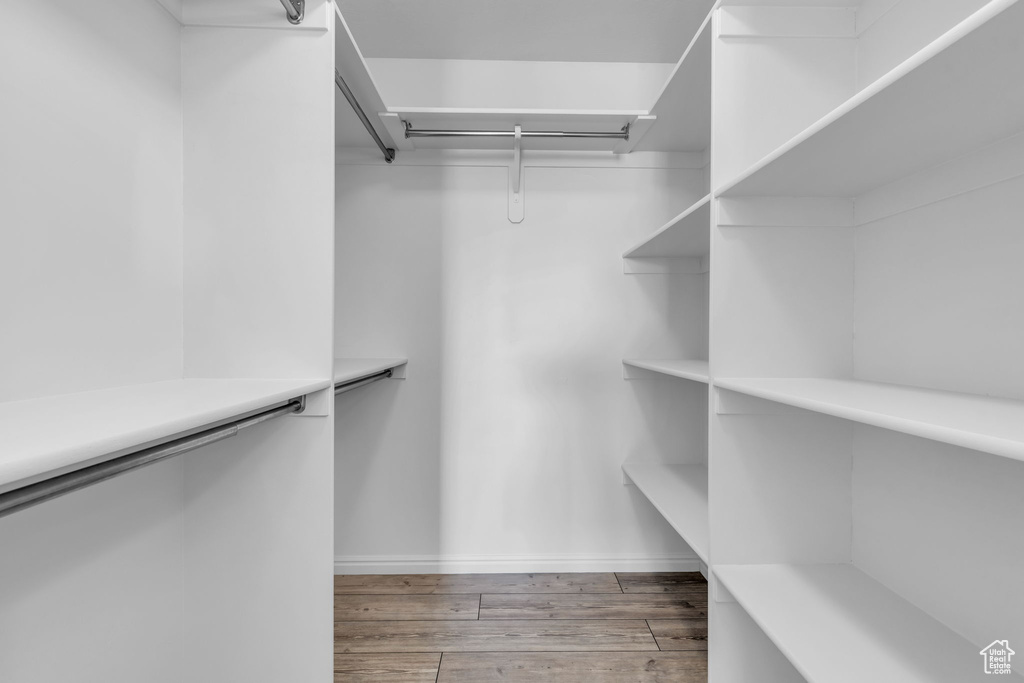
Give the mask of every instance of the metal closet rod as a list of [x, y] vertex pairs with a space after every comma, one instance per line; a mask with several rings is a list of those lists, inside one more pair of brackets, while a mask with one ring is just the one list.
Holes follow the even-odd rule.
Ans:
[[234, 436], [242, 430], [287, 414], [302, 412], [305, 406], [305, 396], [281, 403], [248, 417], [148, 448], [120, 456], [114, 459], [93, 465], [0, 494], [0, 517], [8, 515], [135, 470]]
[[289, 22], [296, 25], [301, 24], [304, 18], [305, 0], [280, 0], [287, 13], [287, 17]]
[[370, 135], [383, 154], [386, 162], [390, 164], [395, 158], [395, 150], [386, 146], [372, 125], [369, 119], [340, 73], [336, 67], [335, 72], [335, 83], [359, 118]]
[[366, 377], [336, 384], [334, 390], [334, 394], [338, 395], [384, 379], [392, 378], [393, 373], [393, 369], [389, 369]]
[[[406, 122], [405, 138], [428, 137], [515, 137], [515, 131], [458, 130], [449, 130], [413, 129], [411, 123]], [[582, 131], [521, 131], [521, 137], [550, 138], [579, 138], [614, 139], [629, 140], [629, 123], [618, 132]]]

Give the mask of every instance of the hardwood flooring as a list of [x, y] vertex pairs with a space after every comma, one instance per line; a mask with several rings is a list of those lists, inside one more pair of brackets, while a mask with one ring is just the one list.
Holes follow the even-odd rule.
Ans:
[[563, 574], [372, 575], [335, 577], [335, 683], [469, 683], [550, 681], [560, 683], [707, 683], [707, 584], [699, 573]]

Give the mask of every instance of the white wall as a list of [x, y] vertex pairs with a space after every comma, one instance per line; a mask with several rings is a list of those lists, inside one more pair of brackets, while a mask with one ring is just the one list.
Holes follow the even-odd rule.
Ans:
[[675, 64], [655, 63], [580, 62], [370, 58], [366, 62], [388, 107], [433, 107], [523, 109], [650, 110]]
[[5, 332], [0, 337], [0, 401], [20, 399], [179, 377], [181, 372], [182, 300], [182, 137], [179, 26], [163, 8], [151, 0], [114, 0], [98, 8], [71, 0], [47, 0], [6, 12], [0, 27], [0, 89], [4, 94], [0, 117], [0, 315]]
[[625, 382], [620, 359], [632, 355], [699, 357], [706, 352], [706, 323], [680, 320], [683, 311], [702, 309], [706, 292], [701, 276], [625, 276], [622, 272], [621, 252], [697, 199], [704, 185], [701, 170], [528, 167], [525, 174], [526, 220], [518, 226], [507, 221], [507, 168], [483, 161], [479, 166], [338, 166], [336, 347], [341, 356], [408, 355], [408, 380], [382, 382], [337, 401], [336, 553], [341, 571], [362, 571], [392, 561], [391, 569], [491, 570], [592, 569], [669, 566], [658, 557], [695, 557], [637, 490], [622, 485], [621, 462], [637, 452], [675, 461], [698, 460], [702, 456], [679, 448], [704, 430], [702, 409], [692, 423], [680, 419], [687, 401], [704, 401], [703, 391], [686, 392], [686, 382]]

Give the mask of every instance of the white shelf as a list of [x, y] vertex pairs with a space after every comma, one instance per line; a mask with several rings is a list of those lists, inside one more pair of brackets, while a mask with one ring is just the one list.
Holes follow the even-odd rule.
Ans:
[[702, 152], [710, 148], [711, 128], [711, 32], [710, 11], [716, 3], [711, 0], [702, 0], [709, 12], [706, 18], [667, 80], [650, 112], [658, 119], [635, 147], [635, 151]]
[[700, 360], [682, 360], [660, 359], [656, 360], [634, 359], [624, 359], [623, 363], [628, 366], [707, 384], [709, 380], [709, 374], [708, 361]]
[[622, 465], [622, 470], [694, 551], [704, 564], [708, 565], [709, 533], [708, 510], [708, 468], [703, 465], [687, 465], [627, 462]]
[[330, 386], [326, 380], [183, 379], [5, 403], [0, 403], [0, 434], [4, 435], [0, 459], [0, 491], [116, 457], [125, 452], [209, 427]]
[[[379, 89], [351, 32], [338, 7], [334, 3], [335, 41], [335, 66], [364, 110], [374, 128], [388, 147], [397, 148], [391, 134], [377, 116], [387, 111], [380, 94]], [[358, 147], [375, 148], [374, 142], [342, 93], [335, 86], [335, 145], [341, 147]]]
[[979, 650], [983, 645], [971, 643], [851, 565], [719, 565], [713, 570], [721, 583], [809, 683], [964, 683], [985, 679]]
[[858, 196], [870, 190], [1001, 140], [1024, 129], [1024, 88], [1014, 87], [1024, 80], [1024, 14], [1024, 5], [1012, 0], [993, 1], [743, 173], [717, 190], [716, 196]]
[[707, 195], [674, 218], [645, 240], [624, 252], [623, 258], [659, 257], [668, 258], [695, 257], [707, 257], [710, 252], [710, 208], [711, 196]]
[[863, 381], [819, 378], [716, 378], [716, 387], [796, 407], [916, 436], [1019, 460], [1024, 460], [1024, 402], [974, 395]]
[[335, 384], [357, 380], [390, 369], [397, 368], [404, 365], [408, 362], [408, 358], [335, 358], [333, 380]]

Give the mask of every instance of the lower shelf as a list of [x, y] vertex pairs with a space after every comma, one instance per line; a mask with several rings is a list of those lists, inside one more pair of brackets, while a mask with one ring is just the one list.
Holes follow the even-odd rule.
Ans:
[[708, 511], [708, 468], [703, 465], [688, 465], [628, 462], [623, 464], [623, 471], [677, 532], [688, 543], [704, 564], [708, 565], [709, 532]]
[[333, 378], [335, 384], [356, 380], [390, 369], [401, 367], [407, 363], [408, 358], [335, 358]]
[[623, 359], [624, 365], [670, 376], [689, 380], [706, 384], [709, 383], [709, 377], [708, 360], [680, 360], [662, 359], [654, 360], [632, 359]]
[[0, 492], [113, 458], [126, 452], [153, 445], [211, 427], [326, 388], [330, 385], [328, 380], [182, 379], [55, 396], [0, 404], [0, 432], [3, 436], [3, 446], [0, 452]]
[[[961, 683], [986, 680], [978, 645], [972, 644], [850, 564], [831, 565], [716, 565], [714, 575], [809, 683], [934, 683], [938, 682]], [[1005, 676], [1007, 680], [1021, 681], [1020, 676]]]

